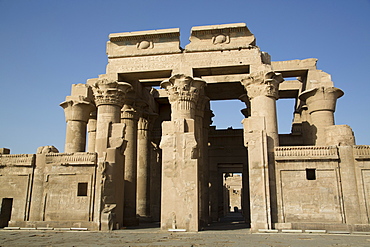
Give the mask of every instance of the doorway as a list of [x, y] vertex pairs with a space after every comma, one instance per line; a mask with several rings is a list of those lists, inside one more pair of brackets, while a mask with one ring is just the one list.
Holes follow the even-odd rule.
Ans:
[[9, 222], [11, 218], [12, 209], [13, 203], [13, 198], [3, 198], [2, 200], [0, 212], [0, 227], [3, 228], [3, 227], [7, 227]]

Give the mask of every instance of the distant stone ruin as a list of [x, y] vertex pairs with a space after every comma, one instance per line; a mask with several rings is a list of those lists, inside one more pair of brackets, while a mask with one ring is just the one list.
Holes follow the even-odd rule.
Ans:
[[[241, 207], [237, 210], [242, 213], [252, 232], [269, 229], [278, 229], [370, 231], [370, 146], [356, 146], [352, 129], [346, 125], [334, 125], [334, 114], [337, 99], [343, 96], [343, 91], [333, 86], [330, 75], [316, 68], [317, 59], [293, 60], [272, 62], [269, 54], [262, 52], [256, 44], [255, 38], [244, 23], [221, 25], [192, 27], [190, 42], [184, 49], [180, 47], [179, 29], [170, 29], [110, 34], [107, 46], [108, 63], [106, 73], [81, 84], [72, 85], [72, 92], [61, 105], [65, 112], [67, 126], [64, 154], [52, 146], [39, 147], [36, 154], [10, 154], [10, 150], [3, 148], [0, 155], [0, 197], [1, 203], [0, 226], [9, 229], [69, 229], [110, 230], [137, 225], [141, 222], [159, 221], [162, 230], [195, 232], [224, 216], [229, 209], [223, 182], [225, 173], [241, 173], [242, 187], [239, 191]], [[245, 103], [240, 119], [244, 129], [217, 129], [211, 125], [213, 115], [209, 101], [238, 99]], [[295, 99], [291, 134], [278, 134], [276, 100]]]

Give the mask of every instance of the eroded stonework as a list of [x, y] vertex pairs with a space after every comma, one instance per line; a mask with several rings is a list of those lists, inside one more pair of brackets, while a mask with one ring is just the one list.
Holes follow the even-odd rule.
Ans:
[[[180, 47], [179, 29], [170, 29], [110, 34], [107, 46], [108, 63], [106, 73], [81, 84], [72, 85], [71, 93], [61, 105], [66, 117], [66, 140], [63, 154], [52, 146], [41, 146], [35, 154], [10, 154], [10, 149], [0, 148], [0, 196], [1, 202], [0, 227], [49, 229], [56, 228], [71, 228], [108, 231], [145, 222], [160, 221], [162, 231], [197, 231], [226, 215], [231, 210], [241, 211], [253, 233], [263, 229], [276, 229], [370, 231], [370, 146], [356, 146], [352, 129], [346, 125], [335, 125], [334, 116], [337, 101], [344, 93], [333, 85], [330, 75], [316, 68], [317, 59], [271, 61], [270, 55], [260, 50], [253, 35], [244, 23], [192, 27], [190, 42], [184, 49]], [[240, 116], [244, 128], [220, 130], [211, 125], [213, 115], [209, 101], [239, 99], [247, 105]], [[291, 134], [278, 134], [276, 100], [295, 99]], [[237, 186], [225, 182], [230, 174], [239, 181]], [[294, 76], [296, 80], [283, 80]]]

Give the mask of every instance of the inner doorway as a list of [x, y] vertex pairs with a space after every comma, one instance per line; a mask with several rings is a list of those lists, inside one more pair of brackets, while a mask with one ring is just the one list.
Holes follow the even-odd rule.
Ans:
[[0, 227], [3, 228], [3, 227], [7, 227], [9, 222], [11, 218], [12, 209], [13, 203], [13, 198], [3, 198], [2, 200], [0, 212]]

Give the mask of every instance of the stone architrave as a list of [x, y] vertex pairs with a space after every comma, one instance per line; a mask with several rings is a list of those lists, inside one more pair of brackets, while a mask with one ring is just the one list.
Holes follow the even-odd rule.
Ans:
[[308, 112], [310, 115], [311, 123], [315, 129], [313, 132], [313, 140], [315, 140], [315, 145], [326, 145], [325, 127], [328, 127], [334, 125], [334, 115], [336, 104], [337, 99], [344, 95], [343, 91], [341, 89], [333, 87], [318, 87], [302, 92], [298, 98], [305, 101], [308, 108]]
[[197, 141], [195, 130], [196, 126], [195, 116], [197, 103], [203, 88], [206, 84], [204, 80], [180, 74], [176, 74], [169, 79], [162, 82], [160, 86], [166, 89], [171, 106], [171, 121], [162, 122], [162, 138], [160, 146], [162, 150], [162, 188], [161, 229], [166, 230], [170, 229], [174, 230], [199, 231], [199, 167], [200, 163], [199, 154], [199, 145]]

